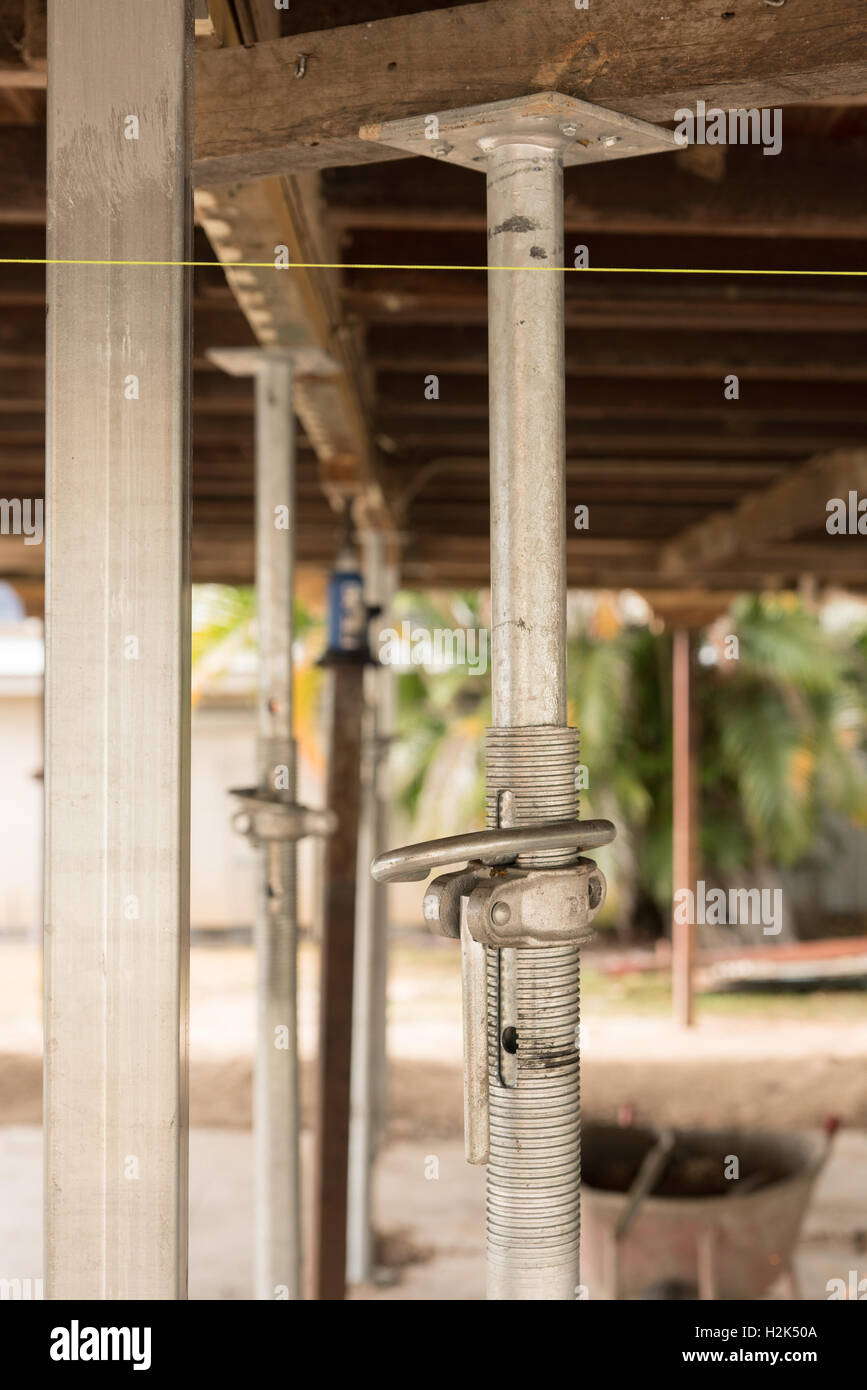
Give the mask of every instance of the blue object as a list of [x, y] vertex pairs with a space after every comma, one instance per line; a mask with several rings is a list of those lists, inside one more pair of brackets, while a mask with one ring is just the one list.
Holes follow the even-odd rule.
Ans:
[[339, 553], [329, 582], [329, 614], [328, 645], [330, 653], [363, 654], [367, 651], [369, 614], [364, 599], [363, 581], [351, 546], [344, 543]]

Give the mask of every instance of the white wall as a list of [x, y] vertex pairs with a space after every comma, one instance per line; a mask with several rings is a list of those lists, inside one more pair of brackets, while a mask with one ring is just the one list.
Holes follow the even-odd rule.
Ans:
[[233, 831], [230, 820], [235, 808], [227, 790], [250, 785], [255, 779], [255, 726], [251, 709], [198, 708], [193, 712], [191, 747], [191, 921], [193, 926], [233, 926], [251, 924], [255, 893], [256, 857], [244, 838]]
[[[257, 854], [230, 826], [234, 808], [228, 789], [252, 785], [255, 779], [255, 725], [253, 708], [199, 707], [192, 717], [191, 852], [191, 920], [194, 927], [251, 926], [256, 892]], [[38, 682], [16, 682], [17, 694], [9, 690], [13, 682], [0, 682], [0, 931], [38, 933], [41, 914], [42, 783], [33, 776], [42, 768], [41, 733], [42, 707]], [[308, 841], [301, 844], [299, 856], [299, 911], [302, 924], [311, 925], [312, 884], [317, 871], [314, 845]], [[310, 805], [321, 806], [325, 792], [303, 764], [299, 776], [300, 798]]]

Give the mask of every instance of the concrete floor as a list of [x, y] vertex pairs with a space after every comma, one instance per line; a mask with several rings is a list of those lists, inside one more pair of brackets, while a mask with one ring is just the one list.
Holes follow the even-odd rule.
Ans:
[[[805, 1227], [797, 1261], [805, 1297], [824, 1297], [829, 1278], [867, 1277], [867, 1020], [861, 995], [702, 1002], [698, 1024], [687, 1036], [641, 997], [635, 1000], [629, 981], [607, 982], [587, 971], [585, 1020], [582, 1030], [582, 1098], [586, 1119], [614, 1120], [622, 1106], [634, 1110], [637, 1121], [688, 1127], [817, 1128], [832, 1111], [843, 1125]], [[390, 988], [390, 1141], [382, 1154], [377, 1176], [380, 1261], [392, 1278], [354, 1291], [360, 1299], [476, 1300], [484, 1296], [484, 1172], [463, 1163], [462, 1127], [459, 956], [452, 943], [423, 938], [395, 948]], [[248, 1298], [251, 1290], [251, 1092], [254, 1025], [254, 960], [249, 945], [194, 948], [191, 995], [191, 1297], [206, 1300]], [[38, 1278], [41, 1273], [41, 1050], [39, 954], [31, 942], [0, 942], [0, 1278]], [[312, 1068], [316, 1042], [316, 954], [307, 946], [301, 953], [301, 1035], [306, 1124], [313, 1119]]]
[[[461, 1141], [445, 1139], [426, 1146], [407, 1142], [391, 1143], [383, 1153], [377, 1174], [377, 1199], [384, 1258], [393, 1266], [381, 1283], [353, 1290], [353, 1297], [366, 1300], [472, 1301], [484, 1298], [484, 1171], [465, 1165]], [[251, 1135], [242, 1129], [197, 1128], [191, 1134], [190, 1295], [193, 1299], [228, 1300], [249, 1298], [251, 1287]], [[806, 1222], [796, 1261], [804, 1299], [824, 1299], [829, 1278], [848, 1280], [850, 1269], [867, 1278], [867, 1207], [864, 1178], [867, 1167], [867, 1131], [840, 1133]], [[5, 1200], [0, 1215], [0, 1278], [37, 1279], [41, 1274], [41, 1130], [36, 1126], [0, 1127], [0, 1188]]]

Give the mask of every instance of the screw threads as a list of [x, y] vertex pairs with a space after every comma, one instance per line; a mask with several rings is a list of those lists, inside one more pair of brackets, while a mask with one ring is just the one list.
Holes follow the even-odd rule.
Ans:
[[[501, 952], [489, 947], [487, 955], [490, 1152], [487, 1177], [488, 1298], [500, 1300], [573, 1300], [579, 1280], [580, 1114], [578, 1032], [580, 995], [580, 955], [575, 946], [514, 950], [515, 971], [501, 972]], [[526, 825], [578, 815], [575, 773], [578, 755], [578, 731], [554, 726], [487, 730], [487, 788], [488, 824]], [[570, 863], [576, 853], [557, 849], [520, 857], [526, 868]], [[517, 1032], [517, 1051], [510, 1059], [511, 1084], [504, 1084], [501, 1044], [504, 1026]], [[515, 978], [508, 1000], [501, 998], [501, 977]]]

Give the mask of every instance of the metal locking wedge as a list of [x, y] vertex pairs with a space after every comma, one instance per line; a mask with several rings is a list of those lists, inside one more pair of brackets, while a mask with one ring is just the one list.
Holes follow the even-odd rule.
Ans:
[[[371, 866], [372, 876], [379, 882], [422, 881], [433, 868], [467, 858], [466, 868], [434, 878], [424, 895], [424, 919], [440, 934], [461, 941], [465, 1140], [466, 1161], [484, 1165], [489, 1155], [488, 1013], [492, 1005], [488, 983], [488, 949], [498, 952], [496, 1004], [501, 1020], [505, 1018], [503, 1004], [513, 983], [513, 950], [584, 944], [593, 936], [592, 923], [605, 901], [606, 880], [594, 861], [573, 855], [580, 849], [602, 847], [614, 838], [615, 828], [610, 821], [569, 819], [528, 826], [508, 826], [411, 845], [376, 856]], [[500, 1056], [500, 1079], [505, 1086], [518, 1083], [514, 1062], [519, 1039], [514, 1025], [497, 1027]], [[521, 856], [546, 851], [572, 851], [570, 863], [525, 868], [518, 863]], [[498, 802], [506, 808], [514, 803], [508, 794]]]

